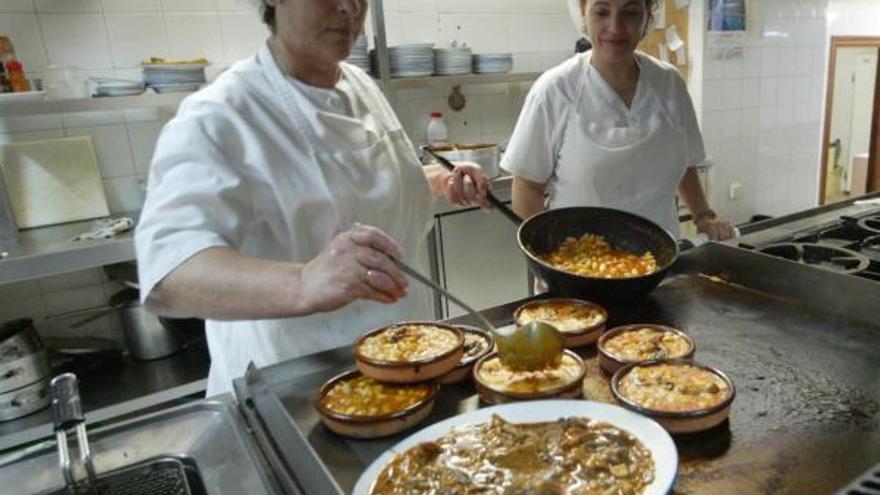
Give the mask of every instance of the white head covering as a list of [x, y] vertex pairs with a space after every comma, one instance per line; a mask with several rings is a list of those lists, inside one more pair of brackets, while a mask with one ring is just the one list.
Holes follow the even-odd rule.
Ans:
[[580, 0], [567, 0], [568, 9], [570, 14], [571, 18], [576, 30], [580, 33], [584, 33], [584, 25], [581, 12], [580, 5]]

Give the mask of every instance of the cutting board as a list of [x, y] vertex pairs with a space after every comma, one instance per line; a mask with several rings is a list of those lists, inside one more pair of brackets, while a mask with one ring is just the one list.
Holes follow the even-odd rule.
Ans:
[[9, 201], [16, 224], [21, 229], [95, 218], [110, 215], [91, 137], [78, 137], [11, 143], [0, 145], [0, 165], [6, 184]]

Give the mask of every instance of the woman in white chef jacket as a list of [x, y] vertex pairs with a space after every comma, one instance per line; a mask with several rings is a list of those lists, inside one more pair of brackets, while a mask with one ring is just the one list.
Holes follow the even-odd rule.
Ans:
[[453, 203], [484, 201], [487, 182], [475, 164], [459, 164], [453, 173], [421, 166], [411, 143], [379, 89], [365, 73], [343, 62], [364, 26], [366, 0], [263, 0], [263, 16], [272, 34], [256, 55], [233, 66], [208, 87], [186, 99], [160, 135], [151, 167], [149, 192], [135, 236], [143, 302], [161, 314], [205, 317], [211, 361], [208, 396], [231, 389], [231, 379], [242, 375], [250, 361], [260, 366], [352, 343], [356, 336], [381, 324], [430, 316], [430, 295], [407, 282], [388, 256], [414, 259], [430, 227], [433, 197], [444, 196]]
[[[572, 9], [579, 12], [583, 27], [593, 46], [591, 51], [576, 55], [542, 75], [530, 91], [501, 165], [514, 176], [512, 193], [514, 211], [526, 218], [545, 209], [572, 206], [601, 206], [625, 210], [648, 218], [679, 237], [679, 228], [675, 206], [676, 190], [690, 210], [699, 231], [714, 240], [732, 237], [734, 230], [729, 222], [718, 219], [706, 202], [695, 167], [704, 161], [705, 153], [693, 106], [684, 82], [674, 67], [635, 50], [651, 25], [657, 0], [570, 0], [579, 4]], [[549, 189], [549, 198], [545, 203], [545, 194]]]

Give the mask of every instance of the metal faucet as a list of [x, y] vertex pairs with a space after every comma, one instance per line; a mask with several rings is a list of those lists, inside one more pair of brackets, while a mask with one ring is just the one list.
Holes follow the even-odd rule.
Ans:
[[96, 477], [93, 458], [90, 448], [85, 425], [85, 419], [82, 410], [77, 377], [71, 373], [66, 373], [53, 378], [50, 383], [52, 398], [52, 407], [53, 419], [59, 457], [59, 465], [62, 471], [68, 489], [75, 493], [77, 483], [69, 451], [67, 438], [70, 429], [75, 429], [80, 455], [80, 461], [85, 467], [89, 482], [93, 482]]

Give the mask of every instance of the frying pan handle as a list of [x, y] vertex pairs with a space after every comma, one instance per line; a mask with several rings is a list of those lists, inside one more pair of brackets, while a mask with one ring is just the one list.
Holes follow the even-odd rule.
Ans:
[[[487, 199], [491, 205], [516, 225], [518, 226], [523, 223], [523, 219], [518, 215], [502, 201], [495, 196], [491, 191], [487, 191]], [[438, 160], [444, 167], [450, 171], [454, 170], [455, 166], [449, 160], [430, 149], [431, 148], [426, 146], [422, 149]]]

